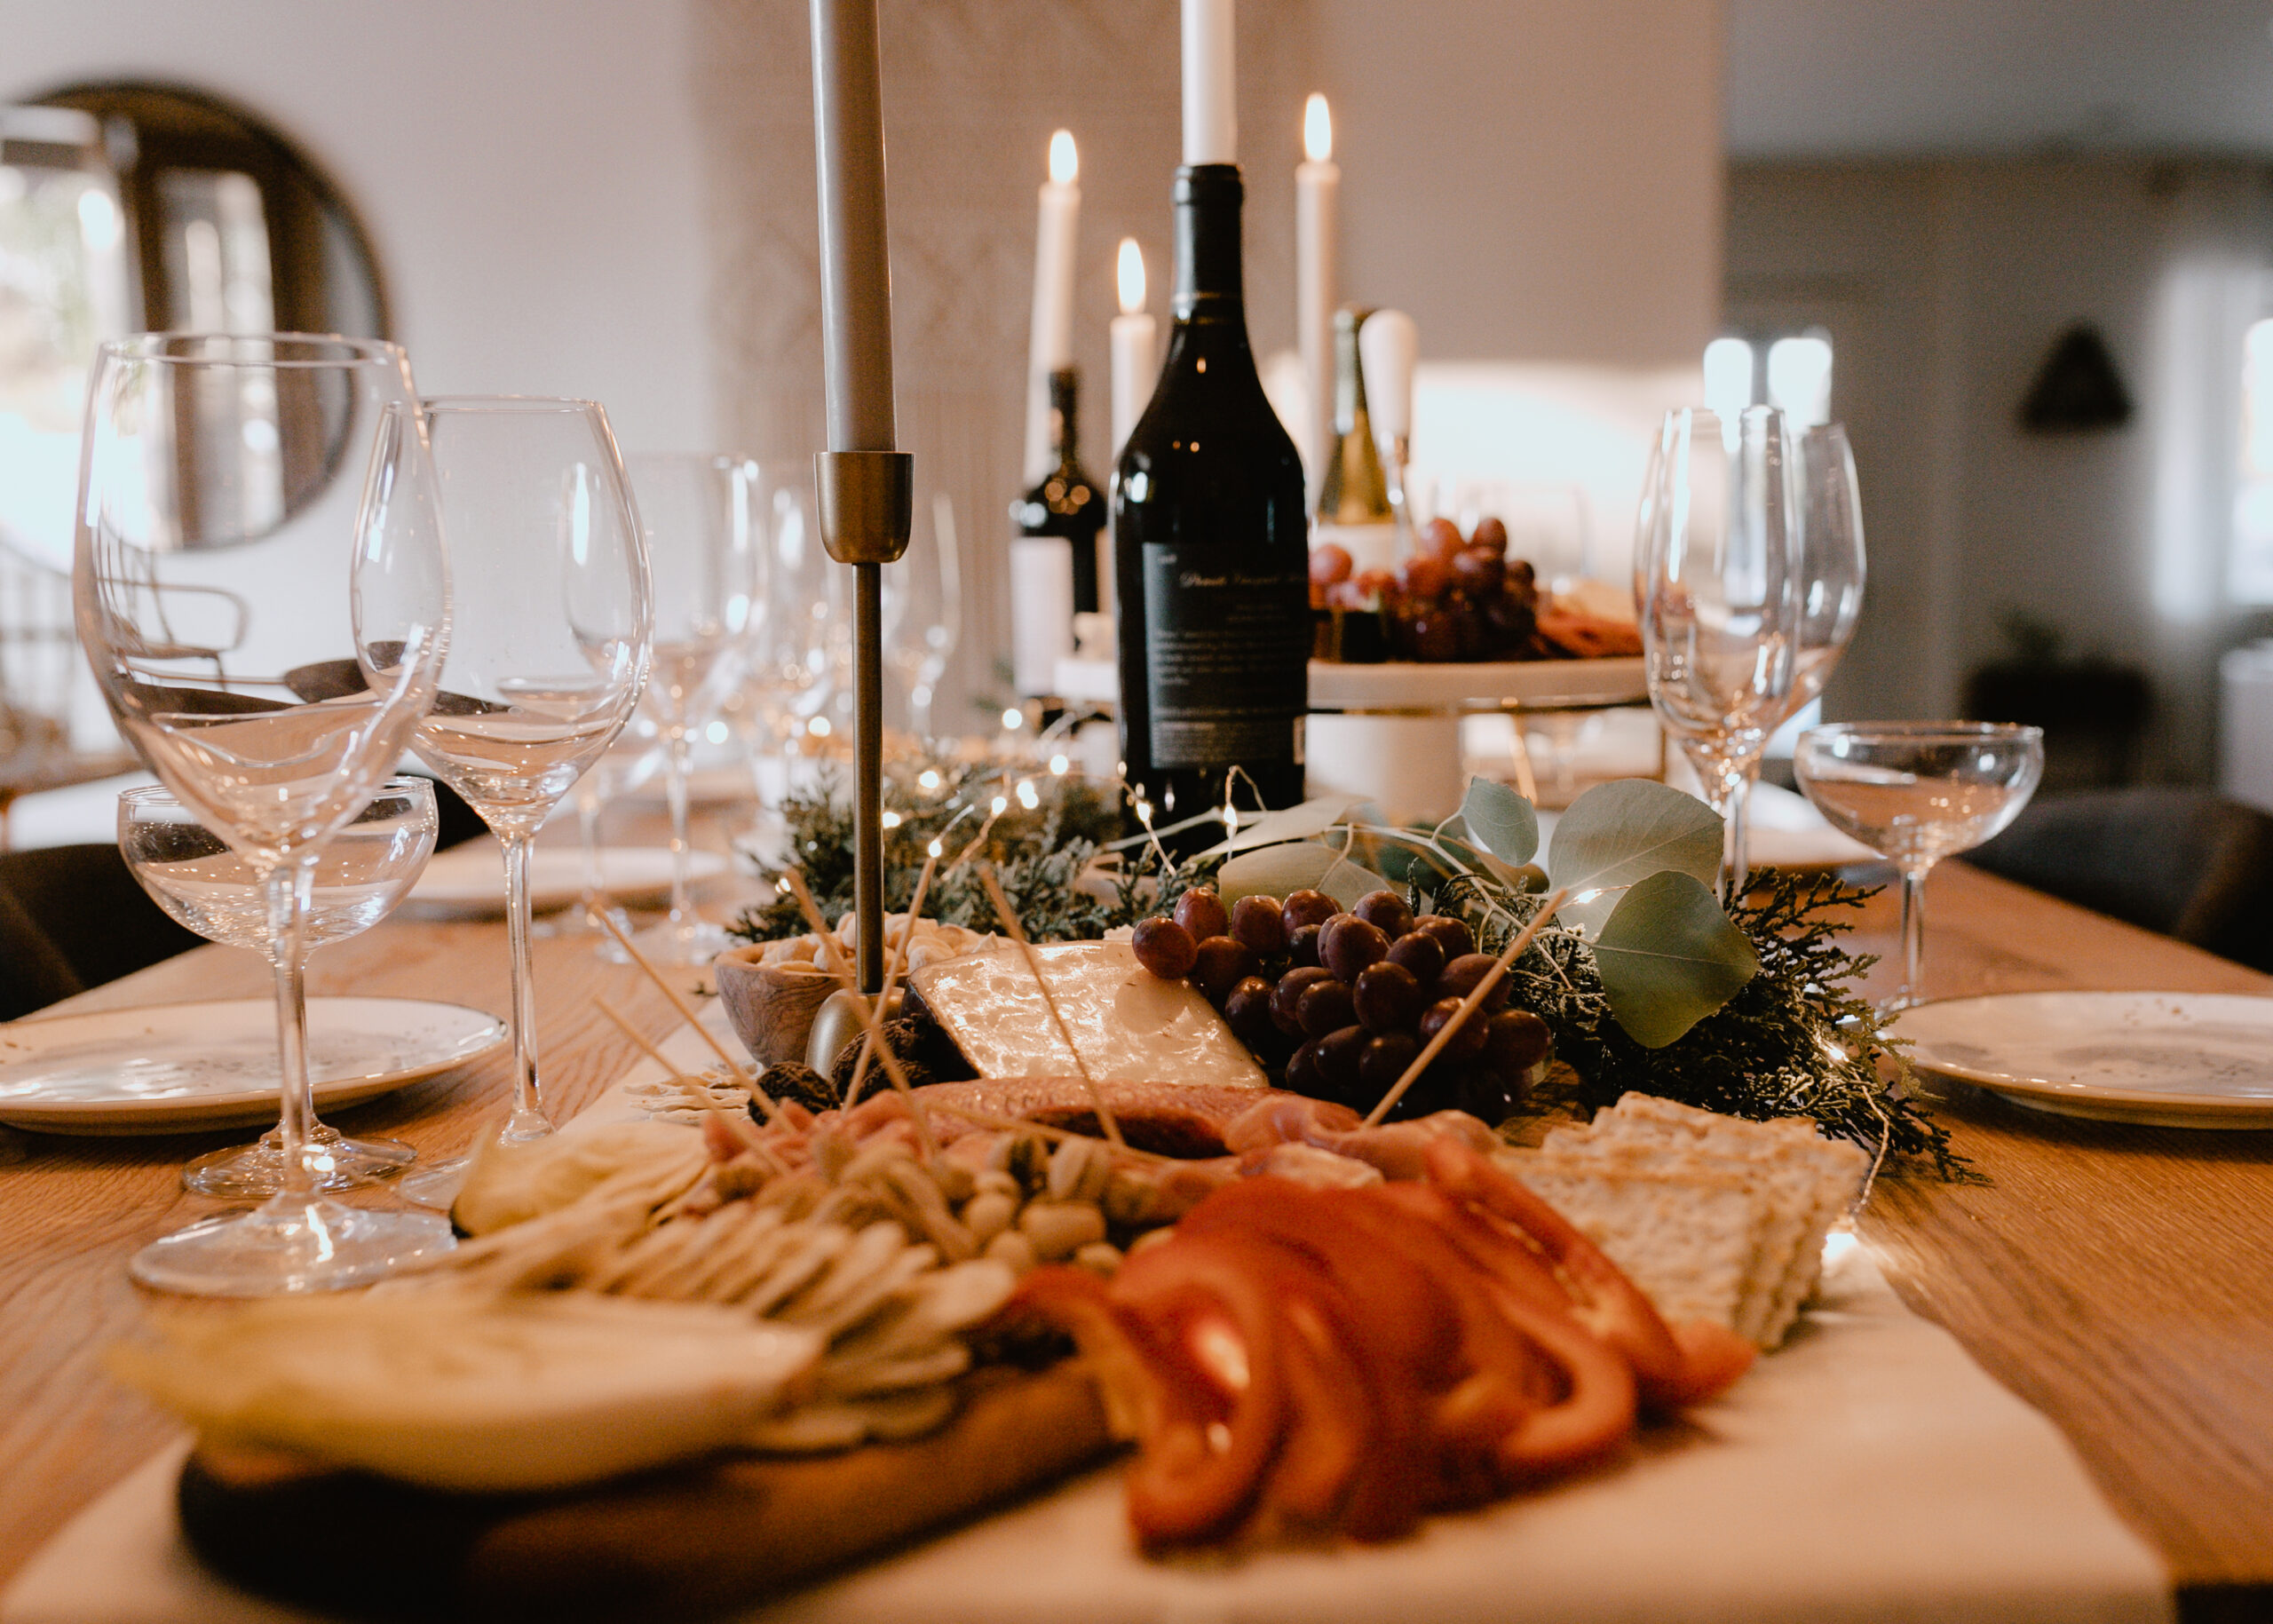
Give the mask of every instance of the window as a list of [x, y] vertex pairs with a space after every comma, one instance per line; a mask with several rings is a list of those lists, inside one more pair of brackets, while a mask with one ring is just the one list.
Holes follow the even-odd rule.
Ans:
[[1731, 336], [1715, 339], [1706, 347], [1703, 361], [1705, 402], [1708, 408], [1728, 415], [1761, 403], [1782, 409], [1802, 429], [1830, 423], [1833, 351], [1828, 335], [1818, 327], [1802, 332], [1778, 337], [1766, 345], [1764, 369], [1759, 348], [1747, 338]]
[[2235, 602], [2246, 605], [2273, 604], [2273, 320], [2260, 320], [2249, 329], [2245, 338], [2242, 371], [2240, 441], [2229, 561], [2229, 590]]

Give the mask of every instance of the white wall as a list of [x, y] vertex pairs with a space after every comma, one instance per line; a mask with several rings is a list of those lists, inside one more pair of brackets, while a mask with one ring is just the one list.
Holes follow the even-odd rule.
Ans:
[[1716, 0], [1437, 0], [1423, 5], [1367, 0], [1315, 0], [1318, 84], [1332, 99], [1342, 168], [1345, 297], [1409, 311], [1429, 359], [1584, 362], [1649, 368], [1693, 366], [1718, 326], [1722, 194], [1722, 7]]
[[279, 127], [342, 186], [372, 236], [390, 288], [397, 338], [408, 346], [420, 387], [430, 392], [519, 392], [595, 396], [607, 406], [628, 449], [701, 448], [711, 443], [705, 247], [685, 0], [7, 0], [0, 28], [0, 99], [20, 99], [83, 80], [147, 77], [228, 97]]

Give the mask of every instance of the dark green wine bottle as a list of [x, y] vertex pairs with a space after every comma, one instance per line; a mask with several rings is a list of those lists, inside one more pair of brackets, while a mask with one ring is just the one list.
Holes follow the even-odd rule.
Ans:
[[[1303, 470], [1298, 454], [1262, 389], [1244, 319], [1240, 226], [1243, 183], [1236, 164], [1187, 165], [1177, 171], [1174, 323], [1162, 374], [1114, 469], [1113, 496], [1122, 752], [1129, 782], [1164, 824], [1224, 804], [1233, 766], [1243, 770], [1238, 804], [1291, 805], [1303, 797], [1303, 739], [1311, 632]], [[1222, 836], [1205, 828], [1178, 845], [1192, 851]]]

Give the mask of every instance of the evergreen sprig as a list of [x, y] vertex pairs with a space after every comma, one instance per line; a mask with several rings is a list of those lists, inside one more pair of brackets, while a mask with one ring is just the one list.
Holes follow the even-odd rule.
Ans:
[[[1952, 1149], [1948, 1130], [1926, 1113], [1903, 1042], [1889, 1034], [1886, 1020], [1853, 987], [1876, 958], [1851, 954], [1837, 939], [1853, 928], [1848, 915], [1876, 892], [1848, 886], [1834, 875], [1772, 870], [1729, 913], [1755, 945], [1761, 970], [1722, 1007], [1671, 1044], [1651, 1050], [1633, 1040], [1614, 1021], [1588, 944], [1573, 931], [1545, 931], [1511, 971], [1517, 1002], [1539, 1014], [1554, 1032], [1556, 1055], [1576, 1073], [1578, 1104], [1601, 1109], [1632, 1089], [1752, 1120], [1804, 1114], [1831, 1134], [1859, 1143], [1879, 1158], [1924, 1159], [1945, 1179], [1969, 1179], [1971, 1166]], [[1488, 947], [1497, 951], [1538, 906], [1537, 899], [1471, 874], [1453, 887]]]

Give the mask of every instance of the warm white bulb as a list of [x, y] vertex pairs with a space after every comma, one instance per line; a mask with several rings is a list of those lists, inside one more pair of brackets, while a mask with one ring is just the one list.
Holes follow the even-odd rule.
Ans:
[[1049, 179], [1055, 184], [1065, 185], [1073, 182], [1078, 178], [1078, 155], [1074, 139], [1070, 131], [1062, 129], [1056, 131], [1050, 139], [1048, 161]]
[[1121, 314], [1131, 316], [1144, 310], [1146, 296], [1145, 271], [1140, 246], [1135, 238], [1123, 238], [1120, 245], [1118, 257], [1118, 289]]
[[1303, 142], [1306, 157], [1316, 163], [1327, 161], [1332, 157], [1333, 139], [1332, 126], [1327, 103], [1322, 94], [1313, 92], [1307, 99], [1303, 124]]
[[1024, 718], [1023, 713], [1018, 708], [1006, 708], [1002, 713], [1002, 724], [1005, 730], [1015, 731], [1021, 727]]

